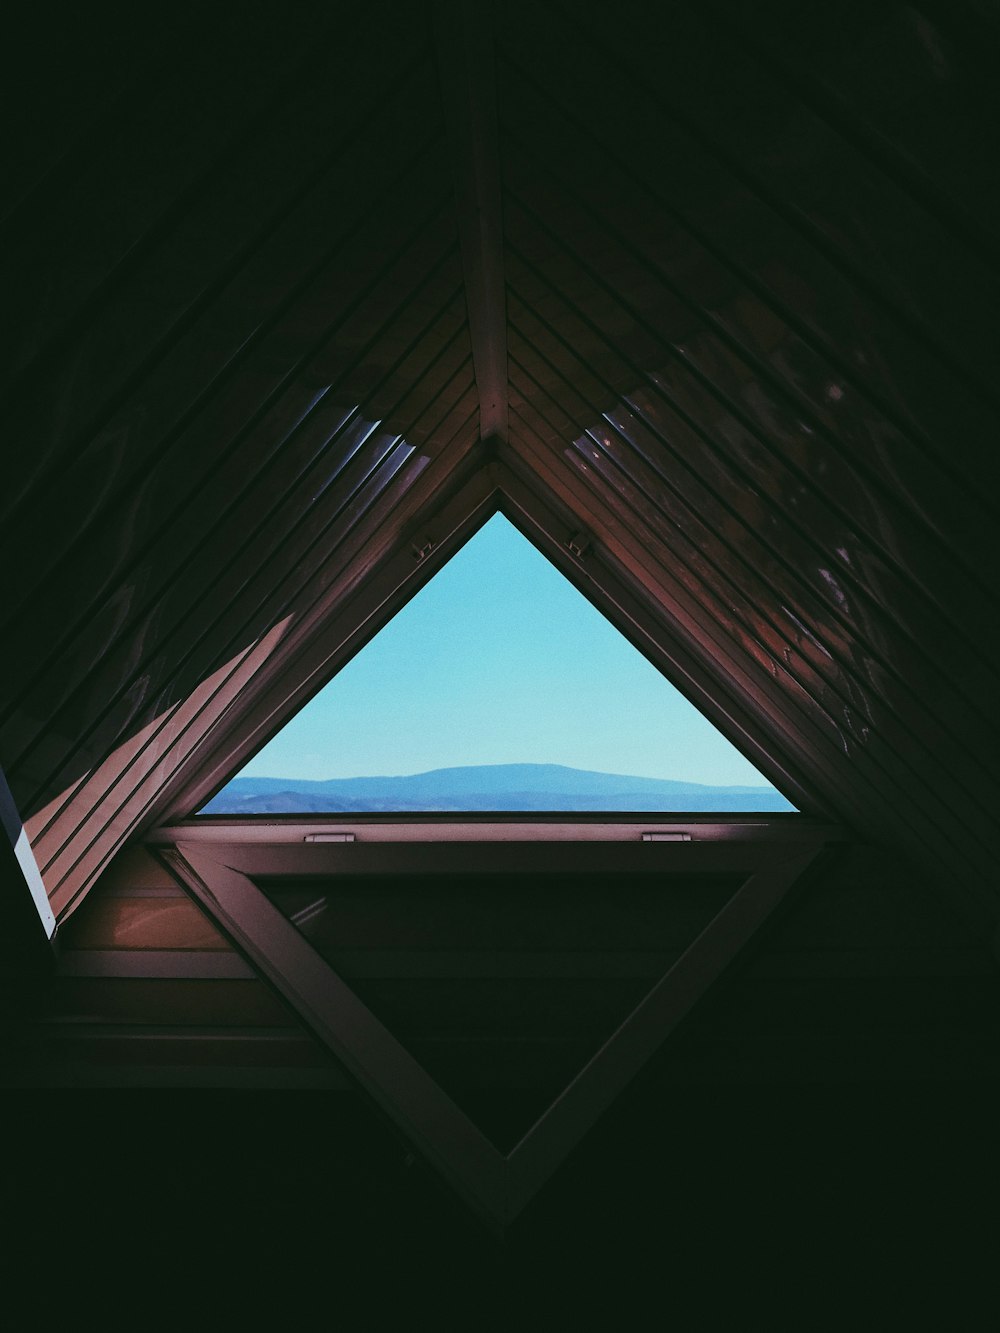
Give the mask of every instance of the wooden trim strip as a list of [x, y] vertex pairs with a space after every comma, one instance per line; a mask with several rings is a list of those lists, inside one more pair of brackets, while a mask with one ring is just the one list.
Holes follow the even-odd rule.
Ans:
[[327, 1089], [344, 1093], [353, 1091], [353, 1085], [346, 1075], [334, 1067], [320, 1068], [281, 1066], [274, 1067], [203, 1065], [90, 1064], [81, 1061], [25, 1070], [0, 1071], [0, 1087], [19, 1089], [55, 1088], [176, 1088], [185, 1090], [195, 1088], [248, 1089]]
[[60, 976], [160, 979], [253, 979], [258, 975], [247, 961], [235, 950], [158, 950], [134, 951], [118, 949], [114, 950], [82, 950], [66, 951], [61, 955], [57, 970]]
[[[840, 826], [796, 813], [739, 816], [657, 814], [613, 815], [562, 812], [557, 814], [471, 814], [459, 817], [449, 814], [352, 814], [347, 818], [337, 814], [283, 817], [276, 815], [242, 816], [196, 816], [151, 830], [146, 839], [147, 846], [172, 845], [176, 842], [299, 844], [312, 835], [331, 832], [352, 833], [356, 843], [481, 842], [641, 842], [643, 832], [687, 833], [693, 842], [795, 842], [817, 838], [834, 841], [848, 836]], [[139, 896], [134, 891], [121, 896]]]

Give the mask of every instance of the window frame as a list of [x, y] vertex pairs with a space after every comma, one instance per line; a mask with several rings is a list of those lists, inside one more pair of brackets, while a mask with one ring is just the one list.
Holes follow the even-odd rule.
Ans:
[[[569, 531], [566, 520], [498, 462], [481, 469], [464, 487], [424, 515], [422, 521], [341, 605], [324, 608], [322, 628], [317, 625], [306, 647], [299, 647], [293, 671], [283, 652], [257, 674], [243, 704], [237, 696], [227, 700], [225, 713], [184, 775], [152, 813], [154, 822], [184, 820], [218, 794], [233, 776], [364, 647], [490, 517], [499, 512], [680, 692], [698, 709], [801, 814], [832, 819], [841, 814], [817, 795], [822, 785], [788, 758], [799, 751], [785, 718], [765, 720], [754, 690], [737, 696], [694, 652], [675, 626], [652, 610], [608, 552], [598, 559], [591, 536], [579, 554], [574, 544], [579, 532], [562, 542], [552, 534]], [[723, 646], [715, 643], [712, 656], [718, 656]]]
[[[346, 827], [342, 821], [323, 820], [274, 822], [256, 818], [187, 821], [155, 831], [146, 842], [259, 971], [263, 973], [408, 1140], [493, 1231], [501, 1234], [635, 1075], [840, 835], [835, 827], [799, 816], [745, 821], [644, 820], [500, 821], [470, 829], [470, 821], [424, 820], [418, 825], [381, 816]], [[508, 1154], [500, 1152], [362, 1003], [347, 984], [254, 882], [254, 877], [474, 873], [513, 872], [529, 875], [574, 872], [622, 874], [655, 872], [668, 884], [671, 877], [739, 872], [745, 877], [736, 892]], [[313, 839], [351, 831], [361, 835], [353, 843]], [[642, 833], [688, 835], [686, 840], [644, 841]]]

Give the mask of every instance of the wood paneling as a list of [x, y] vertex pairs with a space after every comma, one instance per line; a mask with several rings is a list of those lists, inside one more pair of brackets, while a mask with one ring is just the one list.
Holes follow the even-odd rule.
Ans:
[[218, 931], [190, 901], [118, 897], [101, 902], [88, 903], [87, 911], [69, 923], [60, 940], [61, 947], [68, 950], [85, 949], [168, 949], [217, 950], [225, 944]]
[[287, 1086], [345, 1087], [344, 1075], [284, 1001], [242, 960], [226, 937], [143, 846], [131, 846], [116, 859], [78, 913], [60, 929], [56, 974], [28, 986], [4, 982], [0, 988], [0, 1032], [5, 1050], [0, 1079], [6, 1087], [264, 1087]]
[[[123, 39], [94, 16], [93, 77], [84, 81], [31, 47], [32, 91], [12, 121], [11, 204], [0, 223], [15, 337], [4, 363], [0, 418], [9, 449], [0, 558], [16, 573], [4, 609], [0, 754], [59, 914], [65, 916], [118, 849], [165, 812], [179, 816], [331, 672], [364, 624], [348, 624], [350, 600], [440, 522], [451, 541], [488, 503], [507, 504], [496, 457], [547, 514], [544, 540], [560, 549], [569, 531], [587, 531], [595, 553], [582, 581], [628, 584], [665, 662], [676, 638], [737, 737], [753, 732], [755, 763], [792, 776], [802, 803], [929, 858], [992, 930], [996, 917], [996, 666], [983, 631], [997, 611], [997, 288], [995, 27], [977, 6], [837, 4], [829, 19], [770, 0], [756, 12], [740, 0], [665, 8], [656, 21], [631, 0], [576, 15], [560, 0], [492, 4], [467, 42], [452, 42], [426, 6], [330, 6], [301, 27], [254, 13], [235, 44], [226, 26], [161, 15], [152, 41], [133, 25], [128, 69], [115, 60]], [[479, 467], [481, 495], [458, 523], [448, 509]], [[507, 443], [477, 449], [482, 420], [506, 420]]]

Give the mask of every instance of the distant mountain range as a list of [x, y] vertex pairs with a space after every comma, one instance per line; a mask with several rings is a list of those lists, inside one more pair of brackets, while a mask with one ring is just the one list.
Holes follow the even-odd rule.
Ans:
[[581, 770], [551, 764], [511, 764], [446, 768], [409, 776], [382, 776], [308, 781], [288, 778], [242, 777], [234, 779], [198, 813], [205, 814], [461, 812], [599, 811], [618, 812], [704, 812], [717, 813], [794, 811], [794, 807], [774, 788], [765, 786], [715, 786]]

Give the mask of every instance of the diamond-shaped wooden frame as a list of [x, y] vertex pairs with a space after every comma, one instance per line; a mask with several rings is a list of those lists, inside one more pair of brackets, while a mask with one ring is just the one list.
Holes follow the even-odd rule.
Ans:
[[[742, 950], [814, 862], [824, 846], [823, 840], [660, 843], [472, 843], [376, 844], [224, 842], [184, 842], [180, 829], [178, 842], [160, 852], [168, 864], [423, 1155], [495, 1230], [502, 1231], [518, 1214], [608, 1106]], [[255, 884], [254, 877], [295, 877], [398, 873], [519, 873], [541, 875], [555, 871], [620, 875], [651, 871], [670, 877], [743, 873], [746, 877], [739, 889], [508, 1154], [501, 1153], [355, 995], [351, 989]]]

